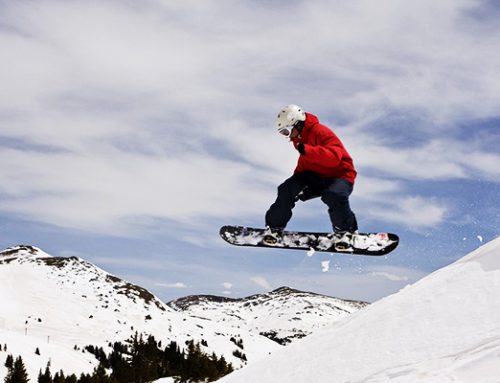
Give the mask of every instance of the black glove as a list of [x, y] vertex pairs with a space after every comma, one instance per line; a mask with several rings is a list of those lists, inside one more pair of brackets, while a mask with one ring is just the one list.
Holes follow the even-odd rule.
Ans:
[[303, 143], [300, 143], [297, 145], [297, 149], [301, 155], [305, 155], [305, 148]]

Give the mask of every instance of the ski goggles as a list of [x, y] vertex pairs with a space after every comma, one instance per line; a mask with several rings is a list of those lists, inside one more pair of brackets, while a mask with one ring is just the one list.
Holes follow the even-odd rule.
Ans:
[[278, 132], [284, 136], [286, 137], [290, 137], [293, 127], [294, 126], [288, 126], [278, 129]]

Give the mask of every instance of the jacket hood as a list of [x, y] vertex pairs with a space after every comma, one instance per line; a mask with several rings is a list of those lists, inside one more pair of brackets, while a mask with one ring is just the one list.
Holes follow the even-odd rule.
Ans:
[[306, 112], [306, 114], [305, 127], [314, 125], [315, 124], [319, 123], [319, 119], [314, 115], [310, 113]]
[[306, 118], [304, 122], [304, 127], [300, 135], [301, 137], [306, 138], [308, 137], [310, 131], [313, 126], [319, 123], [319, 119], [314, 115], [306, 112]]

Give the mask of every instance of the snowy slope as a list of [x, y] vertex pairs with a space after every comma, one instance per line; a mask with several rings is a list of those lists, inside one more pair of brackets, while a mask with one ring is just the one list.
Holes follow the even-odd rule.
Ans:
[[[53, 371], [61, 369], [68, 373], [91, 372], [97, 361], [89, 355], [73, 349], [76, 345], [81, 349], [88, 344], [105, 346], [108, 342], [127, 339], [135, 330], [151, 333], [156, 329], [168, 327], [172, 319], [167, 314], [172, 311], [147, 291], [114, 277], [84, 260], [75, 257], [65, 258], [52, 257], [39, 249], [27, 245], [0, 252], [0, 344], [8, 344], [7, 352], [0, 353], [0, 360], [8, 354], [21, 355], [26, 361], [28, 371], [32, 377], [36, 376], [40, 368], [44, 368], [50, 357]], [[33, 357], [36, 348], [40, 349], [40, 357]], [[2, 366], [0, 376], [6, 373]]]
[[242, 382], [274, 383], [279, 382], [296, 383], [346, 382], [367, 383], [382, 382], [407, 383], [418, 382], [433, 383], [456, 382], [487, 383], [500, 382], [500, 237], [451, 265], [435, 272], [412, 286], [367, 307], [341, 322], [322, 330], [275, 353], [270, 357], [236, 372], [221, 380], [225, 383]]
[[[284, 338], [292, 340], [315, 331], [319, 326], [338, 321], [364, 305], [358, 302], [347, 302], [329, 297], [287, 289], [239, 300], [226, 301], [222, 298], [197, 296], [180, 299], [167, 305], [146, 290], [112, 275], [84, 260], [76, 257], [63, 258], [53, 257], [34, 247], [28, 246], [20, 246], [0, 252], [0, 345], [8, 344], [8, 351], [0, 351], [0, 380], [6, 373], [3, 362], [8, 354], [21, 355], [24, 359], [31, 377], [35, 379], [40, 369], [44, 369], [50, 357], [53, 371], [63, 370], [67, 373], [91, 372], [97, 363], [89, 353], [80, 351], [87, 345], [94, 345], [106, 348], [109, 342], [127, 340], [135, 331], [153, 335], [164, 343], [175, 341], [182, 345], [187, 340], [205, 341], [208, 346], [202, 346], [206, 352], [222, 355], [237, 368], [247, 365], [232, 353], [238, 348], [233, 340], [243, 341], [245, 354], [250, 364], [284, 347], [271, 339], [268, 332], [273, 332]], [[42, 355], [34, 355], [37, 347]]]

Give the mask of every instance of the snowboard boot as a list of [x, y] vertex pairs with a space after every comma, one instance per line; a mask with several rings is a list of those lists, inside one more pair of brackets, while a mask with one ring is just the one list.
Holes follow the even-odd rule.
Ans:
[[274, 245], [281, 241], [282, 240], [283, 232], [284, 228], [272, 228], [268, 226], [267, 228], [266, 226], [266, 231], [263, 236], [262, 240], [265, 244], [270, 245]]

